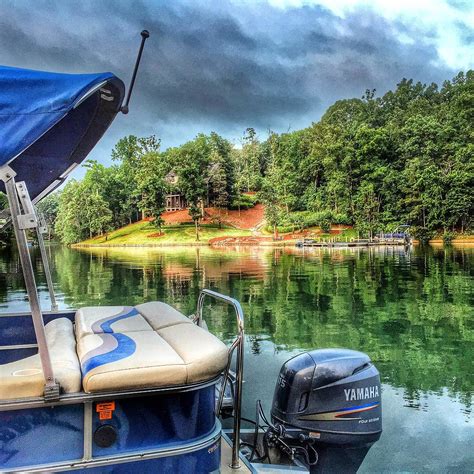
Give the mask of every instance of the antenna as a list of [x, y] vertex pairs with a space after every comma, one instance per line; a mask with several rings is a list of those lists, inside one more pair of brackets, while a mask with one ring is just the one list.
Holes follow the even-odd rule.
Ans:
[[149, 32], [147, 30], [143, 30], [141, 33], [142, 38], [141, 43], [135, 64], [132, 77], [129, 88], [126, 100], [124, 105], [122, 105], [120, 110], [124, 114], [128, 114], [129, 110], [129, 103], [131, 95], [135, 82], [137, 73], [145, 43], [146, 39], [150, 36]]

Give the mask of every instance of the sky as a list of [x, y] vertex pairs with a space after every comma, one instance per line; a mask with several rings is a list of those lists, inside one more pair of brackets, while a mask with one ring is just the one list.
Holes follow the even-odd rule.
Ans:
[[327, 107], [339, 99], [361, 97], [366, 89], [376, 89], [378, 96], [395, 87], [404, 76], [425, 83], [441, 83], [459, 72], [474, 68], [474, 0], [249, 0], [233, 1], [83, 0], [0, 0], [0, 65], [73, 73], [112, 71], [128, 85], [140, 40], [140, 31], [146, 27], [151, 35], [146, 46], [128, 115], [119, 115], [107, 133], [89, 157], [110, 165], [110, 151], [119, 138], [129, 134], [144, 136], [154, 134], [161, 139], [163, 149], [184, 143], [199, 133], [218, 132], [238, 145], [247, 127], [254, 127], [263, 140], [269, 130], [283, 132], [300, 129], [318, 121]]

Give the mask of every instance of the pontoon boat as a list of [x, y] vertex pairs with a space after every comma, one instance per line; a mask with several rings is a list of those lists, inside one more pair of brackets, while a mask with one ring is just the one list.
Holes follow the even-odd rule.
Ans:
[[[131, 89], [124, 105], [125, 87], [121, 80], [111, 73], [71, 75], [0, 67], [0, 189], [8, 195], [10, 221], [14, 229], [30, 307], [30, 312], [0, 315], [0, 468], [2, 472], [56, 472], [69, 471], [106, 472], [175, 472], [179, 473], [309, 471], [344, 469], [359, 462], [381, 433], [381, 394], [379, 374], [367, 355], [344, 349], [316, 350], [298, 355], [285, 363], [278, 377], [270, 418], [258, 403], [254, 430], [241, 430], [241, 412], [244, 352], [244, 316], [241, 305], [234, 298], [202, 289], [194, 316], [188, 317], [161, 301], [147, 302], [134, 306], [98, 306], [62, 311], [57, 308], [42, 233], [44, 229], [35, 212], [35, 204], [58, 187], [87, 156], [120, 111], [127, 112]], [[229, 348], [207, 330], [203, 312], [205, 298], [233, 306], [237, 323], [237, 336]], [[36, 232], [51, 299], [51, 311], [41, 308], [25, 233]], [[232, 428], [222, 431], [220, 416], [233, 417]], [[139, 57], [148, 34], [144, 31]]]

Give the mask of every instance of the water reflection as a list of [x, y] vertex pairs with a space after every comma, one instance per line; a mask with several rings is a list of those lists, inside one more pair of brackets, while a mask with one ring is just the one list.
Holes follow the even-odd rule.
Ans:
[[[473, 460], [468, 447], [473, 439], [472, 403], [473, 385], [473, 304], [472, 267], [474, 248], [417, 248], [407, 251], [402, 248], [341, 249], [203, 248], [119, 248], [74, 250], [62, 247], [50, 247], [54, 276], [61, 304], [66, 307], [96, 304], [133, 304], [156, 299], [170, 302], [187, 314], [193, 314], [200, 287], [208, 287], [232, 295], [243, 303], [248, 337], [247, 352], [246, 388], [253, 387], [243, 407], [249, 416], [253, 416], [253, 403], [258, 396], [269, 404], [280, 365], [290, 356], [304, 349], [323, 347], [351, 347], [368, 353], [377, 364], [384, 381], [385, 431], [380, 442], [372, 449], [363, 465], [363, 470], [387, 470], [387, 464], [397, 470], [464, 470]], [[6, 249], [0, 255], [0, 308], [18, 310], [26, 307], [21, 276], [18, 272], [18, 257]], [[214, 305], [208, 309], [207, 321], [212, 331], [226, 340], [235, 334], [235, 321], [222, 307]], [[439, 459], [442, 445], [451, 446], [457, 457], [456, 461], [444, 459], [439, 466], [432, 459]], [[42, 300], [46, 302], [47, 294], [41, 269], [37, 263]]]

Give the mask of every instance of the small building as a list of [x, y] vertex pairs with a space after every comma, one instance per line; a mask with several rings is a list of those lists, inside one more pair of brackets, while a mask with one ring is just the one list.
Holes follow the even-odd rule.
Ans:
[[185, 198], [183, 194], [179, 190], [178, 184], [179, 178], [177, 174], [173, 170], [165, 176], [165, 180], [169, 187], [172, 191], [166, 195], [166, 211], [173, 211], [185, 209], [187, 208], [187, 203]]
[[170, 211], [181, 210], [187, 208], [187, 203], [185, 198], [182, 194], [178, 193], [173, 193], [175, 194], [167, 194], [166, 197], [166, 211]]

